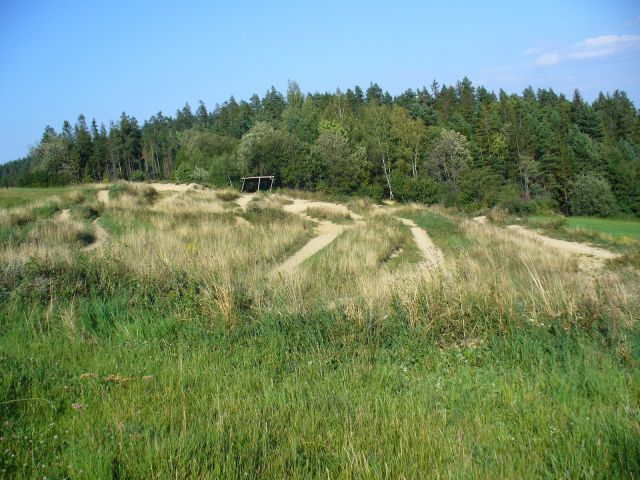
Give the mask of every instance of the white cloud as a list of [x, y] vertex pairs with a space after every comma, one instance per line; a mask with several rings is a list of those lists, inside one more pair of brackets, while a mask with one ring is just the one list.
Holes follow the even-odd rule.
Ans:
[[528, 48], [530, 49], [526, 49], [523, 53], [528, 56], [531, 55], [536, 55], [541, 53], [542, 51], [541, 49], [537, 48]]
[[547, 53], [540, 55], [536, 61], [536, 65], [545, 66], [554, 65], [560, 62], [561, 56], [557, 53], [553, 52], [551, 53]]
[[605, 46], [615, 48], [624, 48], [625, 46], [637, 44], [640, 42], [640, 35], [605, 35], [601, 36], [588, 38], [582, 42], [578, 43], [576, 47], [597, 48], [603, 47]]
[[596, 50], [590, 50], [580, 51], [574, 52], [567, 54], [567, 58], [577, 60], [583, 60], [590, 59], [599, 58], [615, 54], [617, 52], [613, 49], [598, 49]]
[[[564, 48], [557, 51], [541, 53], [536, 60], [535, 65], [540, 66], [551, 66], [566, 61], [581, 61], [601, 58], [611, 56], [628, 50], [640, 48], [640, 35], [630, 35], [603, 35], [586, 39], [569, 47]], [[536, 50], [530, 48], [527, 52]]]

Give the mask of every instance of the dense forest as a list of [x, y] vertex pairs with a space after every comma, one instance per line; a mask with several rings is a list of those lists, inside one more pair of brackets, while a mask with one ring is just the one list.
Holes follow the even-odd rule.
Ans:
[[521, 95], [491, 92], [464, 79], [451, 87], [433, 82], [430, 88], [410, 89], [395, 98], [374, 82], [364, 91], [358, 86], [345, 92], [303, 94], [296, 82], [290, 82], [285, 95], [272, 87], [264, 96], [238, 102], [233, 98], [209, 111], [202, 101], [194, 112], [188, 103], [172, 117], [158, 113], [140, 125], [136, 118], [123, 113], [118, 121], [105, 127], [80, 115], [74, 126], [66, 120], [59, 133], [49, 126], [26, 158], [0, 165], [0, 186], [43, 186], [96, 181], [163, 179], [218, 185], [236, 184], [241, 175], [275, 174], [279, 186], [343, 194], [358, 194], [378, 199], [389, 197], [407, 201], [436, 202], [476, 209], [499, 205], [517, 213], [553, 209], [568, 214], [609, 215], [640, 215], [640, 115], [625, 93], [601, 94], [591, 105], [576, 91], [571, 100], [551, 90], [526, 88]]

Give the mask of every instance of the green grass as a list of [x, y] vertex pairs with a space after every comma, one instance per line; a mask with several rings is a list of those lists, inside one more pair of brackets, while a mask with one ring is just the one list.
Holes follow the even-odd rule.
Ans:
[[0, 208], [11, 208], [25, 205], [34, 201], [57, 195], [62, 195], [70, 192], [76, 188], [74, 187], [50, 187], [48, 188], [0, 188]]
[[431, 238], [434, 243], [446, 253], [456, 253], [468, 247], [473, 244], [473, 240], [464, 235], [457, 221], [434, 212], [426, 211], [419, 212], [411, 211], [397, 213], [397, 216], [408, 218], [413, 220], [417, 225], [425, 230]]
[[[566, 217], [566, 224], [569, 228], [589, 230], [610, 235], [617, 238], [631, 238], [640, 241], [640, 220], [614, 219], [591, 217]], [[553, 220], [558, 217], [538, 215], [529, 217], [531, 221], [540, 222], [548, 222]]]
[[[169, 312], [173, 306], [131, 307], [127, 293], [108, 298], [87, 298], [75, 304], [74, 320], [82, 334], [70, 338], [57, 329], [33, 321], [45, 312], [35, 307], [4, 309], [0, 317], [3, 339], [0, 354], [2, 372], [0, 411], [4, 422], [1, 465], [3, 477], [92, 478], [212, 478], [246, 476], [250, 478], [422, 477], [426, 472], [442, 478], [555, 478], [626, 477], [640, 469], [639, 369], [623, 364], [599, 337], [565, 335], [535, 328], [476, 347], [441, 348], [419, 332], [408, 330], [399, 318], [389, 319], [376, 334], [320, 311], [308, 318], [263, 317], [229, 332], [221, 325]], [[89, 372], [96, 378], [80, 378]]]
[[[288, 280], [260, 269], [271, 269], [314, 235], [310, 224], [291, 245], [271, 258], [252, 257], [236, 271], [194, 274], [183, 265], [171, 263], [173, 250], [164, 253], [162, 275], [151, 276], [131, 268], [132, 257], [74, 250], [70, 261], [58, 255], [35, 257], [22, 266], [0, 264], [0, 478], [474, 478], [637, 478], [640, 466], [640, 340], [632, 270], [624, 304], [610, 299], [571, 297], [567, 307], [526, 304], [537, 298], [527, 290], [511, 310], [496, 306], [494, 300], [509, 292], [463, 294], [483, 267], [454, 273], [464, 285], [460, 298], [448, 296], [444, 288], [418, 289], [409, 305], [392, 296], [387, 314], [356, 315], [328, 304], [356, 291], [358, 282], [397, 270], [403, 274], [417, 252], [407, 227], [375, 217], [342, 233], [333, 243], [303, 264], [305, 274]], [[164, 213], [144, 205], [128, 210], [112, 205], [100, 212], [100, 222], [117, 241], [156, 226], [157, 217], [168, 222], [170, 235], [188, 226], [198, 236], [204, 216]], [[396, 215], [413, 219], [449, 257], [473, 249], [479, 240], [467, 238], [456, 219], [430, 211], [407, 210]], [[252, 239], [274, 223], [303, 222], [293, 215], [257, 202], [241, 215], [252, 223]], [[0, 228], [0, 246], [27, 243], [30, 229], [52, 219], [35, 217], [28, 224]], [[520, 283], [525, 268], [513, 254], [498, 266]], [[86, 199], [72, 213], [88, 222], [94, 213]], [[293, 298], [311, 306], [302, 314], [289, 313]], [[229, 225], [236, 220], [231, 213], [205, 214]], [[359, 257], [368, 261], [365, 271], [351, 270]], [[230, 316], [210, 306], [224, 306], [224, 299], [233, 308]], [[390, 260], [390, 255], [401, 247], [404, 253]], [[240, 243], [235, 256], [247, 253]]]

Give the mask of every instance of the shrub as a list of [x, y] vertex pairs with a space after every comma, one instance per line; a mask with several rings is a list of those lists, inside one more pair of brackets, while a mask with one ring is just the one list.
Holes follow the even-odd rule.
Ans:
[[200, 167], [196, 166], [191, 174], [191, 180], [196, 183], [205, 184], [210, 182], [211, 176], [210, 172]]
[[574, 215], [612, 216], [616, 210], [616, 202], [608, 181], [601, 177], [590, 173], [579, 175], [571, 184], [570, 187], [570, 211]]
[[137, 170], [133, 172], [131, 177], [131, 181], [137, 182], [141, 182], [145, 180], [144, 175], [142, 171], [138, 170]]
[[190, 183], [192, 178], [192, 171], [187, 164], [181, 164], [174, 173], [174, 178], [176, 182], [181, 183]]
[[403, 186], [403, 191], [398, 193], [406, 201], [412, 201], [427, 204], [435, 203], [438, 201], [439, 189], [437, 182], [433, 179], [429, 177], [423, 178], [412, 178], [406, 181]]
[[498, 205], [506, 209], [513, 214], [522, 215], [526, 215], [534, 212], [537, 205], [530, 201], [528, 202], [523, 199], [521, 194], [517, 187], [510, 185], [503, 188], [499, 194]]
[[223, 190], [219, 190], [215, 192], [217, 198], [223, 201], [233, 201], [240, 197], [240, 195], [237, 191], [229, 189], [225, 189]]

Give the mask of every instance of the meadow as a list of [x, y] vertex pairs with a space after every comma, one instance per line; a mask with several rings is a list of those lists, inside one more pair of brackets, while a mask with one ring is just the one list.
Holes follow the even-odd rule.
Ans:
[[[296, 198], [294, 191], [246, 196], [194, 186], [180, 190], [122, 183], [101, 191], [88, 187], [34, 194], [0, 209], [0, 478], [637, 478], [640, 471], [640, 338], [638, 328], [640, 271], [628, 262], [595, 261], [560, 253], [494, 224], [480, 225], [451, 210], [415, 205], [378, 205], [361, 198], [331, 207]], [[335, 225], [333, 241], [297, 265], [282, 269], [287, 260], [316, 237], [317, 222]], [[402, 219], [427, 232], [443, 257], [429, 264], [414, 240], [413, 230]], [[98, 239], [96, 224], [105, 230], [106, 238]]]
[[591, 235], [591, 240], [598, 241], [598, 236], [601, 243], [633, 243], [633, 241], [640, 242], [640, 221], [634, 219], [620, 218], [606, 218], [575, 216], [569, 217], [563, 217], [551, 215], [533, 215], [528, 218], [529, 222], [535, 226], [552, 226], [561, 227], [570, 236], [580, 237], [580, 235], [587, 236]]

